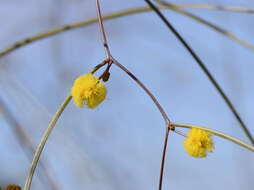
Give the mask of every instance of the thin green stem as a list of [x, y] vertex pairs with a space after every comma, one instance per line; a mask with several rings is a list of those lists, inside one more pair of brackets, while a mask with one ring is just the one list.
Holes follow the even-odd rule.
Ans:
[[190, 46], [182, 37], [173, 26], [160, 11], [157, 7], [152, 4], [149, 0], [145, 0], [147, 3], [154, 11], [165, 24], [168, 28], [176, 37], [182, 44], [195, 60], [204, 73], [206, 74], [210, 81], [211, 82], [222, 97], [233, 114], [235, 118], [236, 118], [244, 132], [254, 146], [254, 140], [246, 125], [245, 124], [238, 113], [228, 97], [224, 92], [213, 76], [209, 71], [205, 65], [199, 57]]
[[[12, 45], [1, 51], [0, 52], [0, 57], [1, 57], [10, 53], [15, 50], [38, 40], [39, 40], [53, 36], [60, 33], [78, 28], [82, 27], [98, 22], [98, 18], [93, 18], [87, 20], [66, 25], [58, 27], [55, 28], [39, 34], [33, 36], [17, 42]], [[148, 7], [140, 7], [138, 8], [134, 8], [125, 10], [110, 14], [108, 14], [102, 17], [105, 20], [112, 19], [129, 15], [147, 12], [151, 11], [152, 9]], [[249, 48], [254, 49], [252, 48], [252, 44], [247, 45], [248, 43], [238, 37], [230, 32], [218, 27], [219, 26], [213, 26], [213, 24], [209, 23], [206, 21], [204, 22], [200, 22], [203, 24], [207, 23], [206, 25], [211, 27], [213, 29], [217, 28], [217, 32], [221, 31], [221, 34], [225, 35], [227, 37], [232, 39], [239, 43], [240, 43], [241, 40], [241, 44]], [[163, 6], [165, 7], [158, 7], [161, 9], [167, 9], [176, 10], [176, 7], [167, 7]], [[189, 16], [191, 18], [196, 20], [197, 21], [201, 19], [195, 19], [195, 17], [188, 15], [190, 14], [185, 14], [185, 16]]]
[[38, 146], [31, 164], [31, 166], [25, 183], [24, 190], [30, 190], [30, 187], [34, 173], [35, 170], [39, 159], [46, 142], [54, 127], [57, 121], [66, 107], [72, 98], [70, 94], [65, 100], [58, 110], [50, 123], [43, 136], [41, 141]]
[[194, 125], [178, 123], [171, 123], [170, 125], [172, 126], [184, 128], [196, 128], [204, 130], [214, 135], [218, 136], [235, 143], [236, 144], [237, 144], [253, 152], [254, 152], [254, 146], [249, 145], [236, 138], [232, 137], [221, 132], [216, 131], [205, 127]]

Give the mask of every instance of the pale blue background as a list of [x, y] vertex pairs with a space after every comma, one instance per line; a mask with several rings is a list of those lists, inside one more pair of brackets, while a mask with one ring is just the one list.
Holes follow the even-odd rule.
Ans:
[[[164, 121], [148, 96], [130, 78], [117, 68], [112, 66], [110, 81], [106, 83], [108, 90], [107, 99], [96, 109], [92, 110], [76, 108], [72, 101], [59, 121], [47, 144], [41, 159], [60, 190], [80, 189], [99, 190], [118, 190], [141, 189], [152, 190], [157, 189], [164, 131]], [[220, 96], [193, 59], [153, 12], [111, 20], [104, 23], [109, 43], [113, 56], [135, 74], [151, 91], [159, 100], [171, 120], [182, 123], [191, 123], [210, 127], [249, 142], [230, 111]], [[75, 78], [81, 74], [89, 71], [105, 57], [98, 25], [94, 24], [87, 27], [73, 30], [28, 45], [0, 59], [0, 97], [35, 145], [39, 143], [41, 137], [52, 117], [69, 92]], [[169, 142], [165, 170], [164, 189], [231, 190], [252, 190], [254, 185], [254, 154], [246, 149], [214, 136], [215, 150], [205, 159], [197, 159], [189, 157], [182, 147], [183, 137], [172, 133], [169, 137]], [[254, 94], [254, 52], [241, 46], [229, 39], [190, 19], [171, 11], [164, 11], [164, 13], [201, 58], [230, 98], [254, 136], [253, 98]], [[95, 1], [67, 0], [52, 1], [48, 0], [39, 1], [23, 0], [0, 0], [0, 50], [17, 41], [57, 26], [78, 21], [96, 16]], [[31, 158], [27, 158], [22, 147], [17, 140], [5, 118], [1, 116], [0, 129], [0, 187], [14, 182], [23, 186], [30, 164]], [[192, 10], [191, 12], [233, 32], [254, 45], [254, 15], [249, 14], [203, 10]], [[100, 2], [103, 14], [134, 7], [146, 5], [144, 1], [139, 0], [119, 1], [109, 0]], [[182, 1], [174, 2], [185, 3], [217, 3], [221, 5], [231, 5], [254, 8], [254, 2], [250, 0], [224, 1]], [[51, 189], [46, 180], [39, 181], [36, 176], [31, 189]], [[36, 174], [40, 171], [40, 177], [43, 178], [43, 170], [37, 167]]]

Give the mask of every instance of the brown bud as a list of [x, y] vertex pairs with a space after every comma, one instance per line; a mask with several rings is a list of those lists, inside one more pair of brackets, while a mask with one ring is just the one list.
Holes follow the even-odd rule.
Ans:
[[8, 185], [5, 189], [6, 190], [21, 190], [21, 187], [17, 185], [13, 184]]
[[103, 76], [102, 78], [104, 82], [107, 82], [109, 80], [110, 74], [109, 72], [106, 72]]

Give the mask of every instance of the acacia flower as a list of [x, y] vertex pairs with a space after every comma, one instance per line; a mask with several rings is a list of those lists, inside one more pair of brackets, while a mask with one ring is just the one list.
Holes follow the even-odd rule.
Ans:
[[212, 141], [210, 133], [206, 131], [196, 128], [192, 128], [189, 132], [188, 137], [184, 140], [183, 145], [185, 150], [190, 156], [202, 158], [207, 156], [207, 152], [212, 152], [212, 151], [214, 148], [213, 141]]
[[84, 104], [86, 104], [88, 108], [92, 109], [99, 105], [105, 98], [106, 96], [107, 90], [103, 83], [99, 80], [99, 78], [95, 76], [91, 73], [89, 73], [81, 76], [76, 79], [72, 88], [71, 94], [76, 106], [82, 108]]

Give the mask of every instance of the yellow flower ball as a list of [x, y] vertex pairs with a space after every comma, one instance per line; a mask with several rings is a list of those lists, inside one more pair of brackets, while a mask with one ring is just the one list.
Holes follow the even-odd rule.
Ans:
[[107, 93], [107, 90], [103, 83], [99, 80], [99, 78], [90, 73], [81, 76], [76, 79], [72, 88], [71, 94], [76, 106], [82, 108], [84, 104], [86, 104], [88, 108], [92, 109], [99, 105], [105, 98]]
[[189, 131], [188, 137], [184, 140], [183, 145], [185, 150], [189, 155], [193, 157], [202, 158], [207, 156], [207, 152], [212, 152], [212, 151], [214, 148], [213, 141], [212, 141], [210, 133], [201, 129], [193, 128]]

